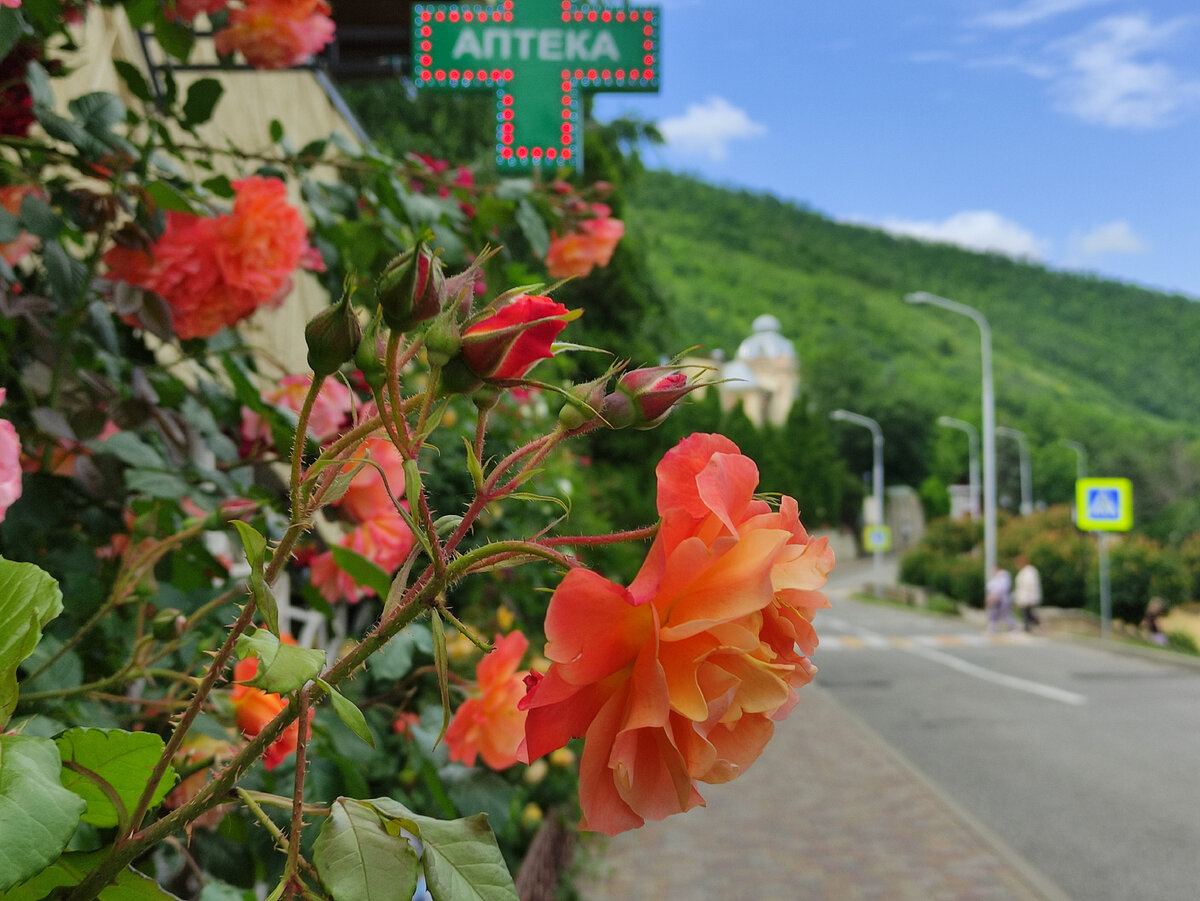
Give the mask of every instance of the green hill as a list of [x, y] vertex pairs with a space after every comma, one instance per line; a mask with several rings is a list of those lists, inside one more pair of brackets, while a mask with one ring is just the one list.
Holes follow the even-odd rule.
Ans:
[[937, 415], [953, 415], [979, 424], [979, 332], [972, 322], [945, 310], [903, 303], [905, 293], [922, 289], [982, 310], [992, 326], [998, 423], [1025, 431], [1033, 449], [1035, 497], [1051, 503], [1069, 499], [1075, 469], [1074, 453], [1056, 439], [1076, 440], [1088, 447], [1091, 474], [1133, 477], [1142, 523], [1196, 497], [1200, 471], [1200, 303], [1130, 285], [1051, 270], [1004, 257], [892, 236], [878, 230], [840, 223], [772, 196], [720, 188], [684, 176], [648, 171], [629, 187], [625, 216], [671, 309], [670, 346], [698, 344], [732, 354], [758, 314], [774, 313], [800, 354], [805, 393], [821, 412], [844, 407], [879, 419], [887, 438], [889, 481], [916, 481], [931, 473], [952, 481], [966, 463], [963, 435], [935, 426]]

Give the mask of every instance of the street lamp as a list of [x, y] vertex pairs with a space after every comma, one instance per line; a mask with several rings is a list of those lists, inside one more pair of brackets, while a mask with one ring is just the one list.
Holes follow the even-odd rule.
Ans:
[[1030, 456], [1026, 436], [1018, 430], [1001, 426], [996, 428], [996, 433], [1012, 439], [1017, 443], [1018, 447], [1020, 474], [1020, 488], [1021, 492], [1020, 513], [1024, 517], [1033, 511]]
[[1073, 450], [1076, 454], [1076, 458], [1077, 480], [1084, 480], [1087, 476], [1087, 451], [1085, 446], [1078, 442], [1066, 439], [1060, 439], [1060, 442]]
[[[884, 440], [880, 426], [874, 419], [839, 408], [830, 414], [831, 420], [851, 422], [869, 429], [873, 438], [873, 470], [872, 475], [875, 525], [884, 525], [883, 466], [883, 450]], [[877, 592], [882, 585], [882, 551], [877, 543], [873, 555], [873, 574]]]
[[996, 484], [994, 398], [992, 371], [992, 351], [990, 326], [983, 314], [971, 307], [925, 292], [916, 292], [905, 295], [904, 300], [909, 303], [934, 305], [970, 317], [980, 329], [981, 343], [982, 394], [982, 427], [984, 550], [985, 580], [990, 577], [996, 566], [997, 559], [996, 540]]
[[940, 416], [937, 420], [938, 425], [954, 428], [966, 432], [968, 439], [968, 467], [970, 516], [973, 521], [979, 518], [979, 493], [980, 487], [978, 445], [978, 433], [973, 425], [965, 421], [947, 416]]

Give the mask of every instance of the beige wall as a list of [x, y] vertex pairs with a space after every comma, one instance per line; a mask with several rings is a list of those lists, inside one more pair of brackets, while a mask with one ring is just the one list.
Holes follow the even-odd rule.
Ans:
[[[314, 75], [306, 71], [259, 72], [255, 71], [176, 72], [176, 79], [181, 96], [186, 96], [187, 85], [202, 77], [217, 77], [226, 87], [213, 120], [199, 129], [204, 142], [218, 150], [233, 146], [248, 155], [277, 153], [269, 138], [269, 122], [277, 118], [295, 148], [337, 131], [348, 137], [354, 133], [350, 124], [338, 113]], [[92, 6], [78, 31], [79, 55], [68, 64], [75, 70], [67, 77], [56, 81], [59, 104], [64, 110], [69, 99], [95, 90], [115, 93], [132, 109], [141, 103], [127, 92], [112, 63], [119, 59], [135, 63], [148, 75], [140, 44], [122, 8], [105, 9]], [[244, 337], [263, 351], [264, 362], [275, 361], [287, 372], [306, 372], [303, 324], [330, 301], [317, 279], [307, 273], [297, 273], [295, 288], [279, 309], [260, 312], [240, 327]], [[259, 166], [257, 160], [218, 156], [217, 165], [232, 179], [249, 173]], [[195, 61], [215, 61], [210, 43], [201, 40], [192, 55]], [[201, 180], [212, 175], [203, 169], [188, 173]], [[298, 193], [292, 185], [293, 201], [299, 203]], [[189, 135], [179, 135], [180, 141], [194, 141]], [[321, 178], [332, 178], [332, 173], [320, 173]], [[164, 56], [155, 48], [156, 59]]]

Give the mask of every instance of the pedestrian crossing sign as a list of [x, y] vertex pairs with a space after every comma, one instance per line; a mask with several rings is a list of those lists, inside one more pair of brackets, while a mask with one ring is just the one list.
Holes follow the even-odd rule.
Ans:
[[1119, 478], [1090, 478], [1076, 481], [1077, 527], [1085, 531], [1127, 531], [1131, 529], [1133, 520], [1131, 483], [1129, 479]]

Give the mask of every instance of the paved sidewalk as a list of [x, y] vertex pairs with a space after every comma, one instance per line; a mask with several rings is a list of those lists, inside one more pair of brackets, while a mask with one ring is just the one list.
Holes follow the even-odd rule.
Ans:
[[732, 784], [701, 787], [709, 806], [612, 838], [584, 876], [581, 887], [584, 901], [614, 901], [634, 898], [655, 899], [789, 901], [864, 901], [869, 898], [884, 901], [1061, 901], [1066, 897], [951, 801], [818, 686], [801, 690], [801, 701], [752, 768]]
[[731, 784], [701, 787], [709, 806], [617, 836], [596, 852], [579, 882], [584, 901], [616, 901], [622, 899], [753, 901], [953, 901], [1064, 901], [1066, 896], [957, 805], [824, 690], [816, 682], [800, 691], [800, 702], [750, 770]]

